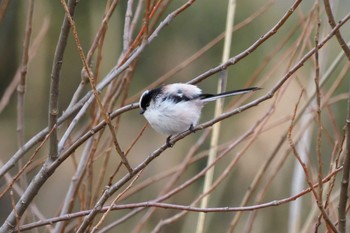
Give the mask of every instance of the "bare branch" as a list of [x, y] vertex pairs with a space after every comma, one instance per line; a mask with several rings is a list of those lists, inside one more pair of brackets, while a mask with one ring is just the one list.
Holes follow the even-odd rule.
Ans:
[[[339, 30], [337, 30], [335, 34], [337, 39], [340, 46], [344, 52], [348, 59], [349, 61], [350, 59], [350, 49], [349, 47], [342, 36]], [[331, 27], [334, 28], [336, 25], [335, 19], [334, 18], [329, 0], [324, 0], [325, 10], [327, 14], [328, 18], [328, 21]]]
[[[308, 188], [293, 196], [286, 198], [256, 205], [240, 207], [219, 207], [203, 208], [194, 207], [186, 205], [179, 205], [164, 203], [153, 201], [137, 203], [120, 205], [113, 206], [110, 210], [133, 209], [143, 207], [153, 207], [169, 209], [175, 209], [188, 211], [195, 212], [207, 212], [205, 213], [214, 212], [232, 212], [251, 211], [280, 205], [288, 203], [297, 199], [301, 197], [310, 192], [311, 192], [311, 188]], [[21, 226], [21, 231], [29, 230], [36, 227], [45, 225], [50, 224], [61, 221], [66, 221], [75, 218], [88, 215], [92, 210], [86, 210], [61, 216]], [[340, 167], [323, 179], [324, 183], [329, 181], [333, 177], [340, 171], [343, 169]], [[111, 206], [105, 206], [98, 211], [100, 212], [104, 212], [108, 210]], [[318, 183], [314, 185], [313, 184], [313, 188], [317, 188], [319, 184]]]
[[345, 142], [345, 149], [343, 167], [344, 167], [343, 174], [341, 180], [340, 192], [339, 199], [338, 210], [339, 232], [341, 233], [345, 233], [346, 231], [346, 223], [347, 207], [349, 183], [350, 169], [350, 90], [349, 92], [348, 103], [345, 130], [346, 135]]
[[[64, 19], [56, 49], [53, 62], [51, 74], [50, 94], [49, 101], [49, 122], [48, 126], [49, 130], [57, 126], [57, 120], [59, 113], [58, 105], [59, 97], [59, 93], [60, 73], [62, 65], [64, 52], [66, 47], [67, 42], [70, 29], [70, 24], [67, 16], [65, 16]], [[50, 147], [49, 156], [51, 160], [55, 160], [58, 156], [58, 140], [57, 131], [55, 128], [51, 135], [50, 140]], [[76, 4], [76, 0], [70, 0], [68, 4], [69, 6], [69, 14], [74, 15], [75, 8]]]

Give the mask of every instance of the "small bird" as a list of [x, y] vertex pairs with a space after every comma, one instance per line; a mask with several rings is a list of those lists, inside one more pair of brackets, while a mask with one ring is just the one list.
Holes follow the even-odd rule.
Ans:
[[169, 135], [166, 141], [171, 147], [170, 140], [171, 136], [187, 130], [192, 130], [194, 126], [198, 123], [201, 113], [201, 111], [205, 103], [216, 100], [219, 98], [243, 94], [262, 89], [257, 87], [253, 87], [216, 94], [203, 94], [201, 89], [194, 85], [181, 83], [174, 83], [150, 90], [146, 90], [141, 96], [139, 101], [139, 105], [141, 112], [154, 130], [162, 134]]

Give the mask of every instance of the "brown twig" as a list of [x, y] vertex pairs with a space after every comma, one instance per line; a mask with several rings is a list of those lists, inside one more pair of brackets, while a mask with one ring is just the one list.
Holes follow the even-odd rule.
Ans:
[[119, 1], [120, 0], [113, 0], [113, 1], [110, 5], [105, 15], [93, 41], [90, 49], [86, 57], [86, 62], [89, 63], [90, 63], [93, 55], [95, 51], [98, 46], [99, 42], [101, 42], [101, 38], [104, 36], [107, 26], [108, 28], [108, 23]]
[[[67, 16], [65, 16], [61, 30], [54, 57], [51, 74], [50, 92], [49, 103], [49, 108], [48, 119], [49, 117], [48, 129], [50, 130], [56, 126], [59, 112], [58, 104], [59, 98], [59, 92], [60, 74], [62, 65], [63, 57], [65, 50], [67, 42], [70, 29], [70, 24]], [[55, 128], [50, 137], [49, 152], [49, 158], [53, 161], [57, 158], [58, 154], [58, 138], [57, 131]], [[68, 11], [70, 15], [74, 15], [75, 10], [76, 2], [75, 0], [71, 0], [68, 2], [69, 8], [68, 6]]]
[[289, 9], [277, 23], [266, 33], [262, 36], [249, 47], [241, 53], [231, 58], [226, 62], [216, 67], [211, 69], [191, 80], [189, 83], [194, 84], [195, 84], [210, 76], [219, 72], [227, 69], [227, 67], [235, 64], [253, 52], [257, 48], [271, 37], [277, 33], [277, 32], [284, 24], [297, 8], [302, 1], [300, 0], [296, 0]]
[[302, 91], [297, 104], [296, 104], [291, 122], [291, 124], [288, 131], [288, 137], [289, 143], [293, 151], [293, 153], [298, 161], [302, 167], [305, 175], [306, 176], [306, 180], [309, 186], [316, 201], [317, 205], [320, 210], [322, 214], [324, 219], [328, 225], [334, 232], [338, 232], [334, 225], [329, 218], [328, 214], [326, 212], [323, 207], [323, 204], [319, 201], [322, 200], [319, 196], [314, 189], [312, 184], [311, 177], [305, 163], [302, 160], [297, 150], [294, 142], [292, 138], [292, 132], [294, 124], [294, 121], [299, 103], [300, 100], [303, 92]]
[[[144, 22], [140, 31], [133, 42], [128, 48], [128, 49], [124, 54], [124, 58], [121, 60], [120, 65], [124, 64], [132, 52], [141, 42], [143, 37], [146, 39], [150, 33], [148, 29], [148, 23], [151, 18], [152, 18], [159, 6], [161, 2], [162, 1], [158, 1], [158, 3], [151, 11], [146, 7], [146, 12], [147, 12], [144, 18]], [[173, 16], [174, 18], [177, 14]], [[194, 0], [191, 2], [196, 1]], [[149, 2], [149, 0], [146, 1]], [[183, 11], [185, 9], [184, 7]], [[187, 8], [189, 5], [186, 7]]]
[[93, 77], [82, 49], [75, 25], [75, 24], [70, 14], [69, 9], [65, 1], [61, 0], [61, 2], [66, 12], [66, 16], [72, 29], [74, 38], [78, 48], [80, 57], [83, 63], [84, 68], [87, 73], [93, 92], [95, 98], [98, 104], [107, 125], [111, 132], [116, 151], [117, 151], [121, 158], [122, 162], [129, 172], [133, 171], [125, 156], [124, 153], [120, 147], [115, 133], [114, 128], [111, 123], [109, 114], [106, 111], [99, 98], [99, 96], [98, 92], [96, 88], [95, 81]]
[[[198, 139], [196, 143], [189, 149], [189, 151], [177, 170], [173, 175], [169, 181], [159, 193], [158, 199], [162, 198], [162, 196], [171, 191], [171, 189], [174, 185], [180, 178], [183, 174], [191, 162], [191, 159], [195, 153], [199, 148], [205, 141], [205, 140], [209, 135], [209, 131], [204, 131], [202, 135]], [[137, 233], [141, 231], [144, 226], [156, 209], [154, 208], [150, 208], [144, 215], [135, 228], [134, 227], [133, 233]], [[139, 212], [145, 208], [140, 208], [133, 211], [135, 212]]]
[[[350, 62], [350, 49], [347, 45], [347, 44], [343, 38], [339, 30], [337, 30], [335, 34], [339, 44], [342, 49], [347, 57]], [[331, 27], [333, 28], [336, 26], [336, 22], [334, 18], [329, 0], [324, 0], [325, 9], [328, 19], [328, 21]]]
[[[10, 191], [10, 195], [11, 201], [12, 209], [15, 209], [16, 202], [15, 201], [14, 196], [12, 188]], [[20, 218], [17, 213], [15, 213], [16, 217], [16, 223], [18, 229], [20, 225]], [[18, 232], [20, 233], [21, 231], [19, 228]]]
[[[321, 100], [320, 79], [319, 52], [317, 47], [318, 41], [319, 43], [320, 26], [321, 22], [320, 21], [320, 10], [319, 3], [317, 0], [316, 5], [316, 21], [317, 27], [316, 25], [315, 44], [315, 49], [316, 47], [315, 56], [315, 76], [314, 80], [316, 89], [316, 117], [317, 131], [316, 152], [318, 164], [318, 181], [322, 180], [323, 173], [322, 169], [323, 165], [322, 163], [323, 163], [321, 151], [322, 132], [321, 111]], [[320, 183], [318, 191], [318, 201], [319, 205], [323, 207], [323, 187], [322, 183]], [[320, 224], [320, 217], [315, 227], [317, 229]]]
[[35, 150], [28, 161], [21, 169], [13, 178], [11, 182], [7, 187], [5, 190], [0, 193], [0, 200], [6, 192], [11, 189], [14, 184], [23, 173], [26, 169], [33, 161], [34, 157], [36, 156], [43, 146], [47, 140], [50, 136], [52, 132], [56, 127], [54, 127], [46, 136], [44, 140], [41, 143]]
[[[16, 71], [16, 72], [10, 84], [9, 84], [1, 98], [0, 103], [0, 114], [8, 104], [12, 95], [16, 89], [17, 86], [20, 81], [21, 65]], [[40, 44], [41, 44], [46, 34], [48, 29], [49, 23], [48, 19], [44, 19], [43, 23], [39, 32], [35, 38], [34, 38], [33, 42], [30, 46], [28, 53], [28, 58], [27, 65], [28, 65], [36, 54]]]
[[143, 170], [142, 170], [138, 173], [137, 173], [128, 186], [113, 200], [109, 208], [105, 211], [103, 215], [99, 221], [93, 228], [91, 232], [92, 233], [96, 232], [96, 231], [103, 222], [107, 216], [108, 214], [112, 209], [115, 204], [120, 198], [122, 196], [133, 186], [134, 182], [138, 179], [141, 174]]
[[[271, 207], [280, 205], [288, 203], [297, 199], [312, 191], [310, 187], [295, 195], [282, 199], [281, 199], [256, 205], [240, 207], [229, 207], [207, 208], [203, 208], [193, 207], [186, 205], [178, 205], [158, 202], [154, 201], [128, 204], [113, 206], [111, 210], [132, 209], [143, 207], [154, 207], [161, 208], [182, 210], [196, 212], [207, 212], [205, 213], [214, 212], [230, 212], [247, 211], [251, 211]], [[60, 221], [66, 221], [75, 218], [88, 215], [92, 210], [86, 210], [73, 213], [62, 216], [51, 218], [46, 220], [28, 224], [20, 227], [22, 231], [31, 229], [36, 227], [54, 223]], [[340, 171], [342, 170], [342, 167], [338, 168], [323, 179], [323, 183], [327, 182], [333, 177]], [[98, 211], [100, 212], [104, 212], [108, 210], [111, 206], [105, 206]], [[317, 188], [319, 184], [318, 183], [313, 185], [313, 188]]]
[[92, 198], [91, 203], [90, 202], [89, 206], [92, 206], [96, 201], [101, 192], [104, 178], [106, 174], [107, 170], [107, 166], [110, 160], [111, 155], [112, 147], [108, 147], [104, 153], [102, 154], [104, 155], [103, 157], [104, 159], [102, 165], [102, 169], [100, 169], [100, 172], [98, 176], [97, 182], [97, 186], [95, 189], [95, 193]]
[[[257, 187], [260, 183], [264, 173], [268, 170], [267, 169], [271, 164], [277, 153], [272, 153], [271, 155], [260, 168], [250, 185], [242, 200], [240, 204], [240, 206], [244, 206], [248, 203], [251, 198], [253, 193]], [[230, 223], [230, 225], [227, 232], [234, 232], [234, 230], [241, 216], [241, 213], [237, 213], [234, 217]], [[276, 107], [277, 97], [274, 102], [272, 104], [269, 111], [266, 114], [263, 118], [265, 122], [262, 124], [266, 124], [267, 120], [271, 117], [275, 110]], [[262, 130], [263, 126], [260, 126], [258, 130]]]
[[[17, 130], [16, 128], [17, 134], [17, 142], [18, 148], [21, 148], [25, 142], [25, 133], [24, 129], [25, 121], [24, 122], [25, 116], [25, 101], [26, 81], [28, 69], [29, 55], [29, 51], [30, 43], [32, 32], [32, 26], [34, 7], [34, 0], [30, 0], [28, 4], [29, 4], [27, 14], [25, 31], [23, 44], [23, 48], [20, 72], [20, 78], [19, 82], [17, 86]], [[28, 185], [27, 175], [23, 175], [21, 179], [23, 188]], [[19, 170], [20, 170], [18, 174], [23, 172], [22, 168], [23, 164], [23, 160], [19, 160]], [[16, 176], [17, 179], [20, 176]], [[1, 198], [1, 193], [0, 196]]]
[[28, 11], [27, 16], [25, 33], [23, 45], [22, 63], [21, 64], [20, 79], [19, 83], [17, 86], [17, 133], [18, 147], [22, 147], [24, 143], [24, 97], [26, 86], [26, 78], [28, 69], [29, 53], [30, 41], [32, 29], [32, 23], [34, 7], [34, 0], [30, 0], [29, 3]]
[[348, 103], [345, 130], [346, 137], [345, 140], [345, 149], [343, 167], [344, 167], [343, 171], [343, 175], [341, 179], [340, 193], [339, 197], [338, 212], [338, 220], [339, 224], [338, 228], [340, 233], [345, 233], [346, 231], [346, 213], [347, 213], [346, 209], [348, 198], [349, 177], [350, 175], [350, 90], [349, 92]]
[[[127, 156], [132, 148], [140, 138], [142, 135], [144, 131], [147, 127], [148, 124], [146, 123], [143, 128], [142, 128], [140, 132], [135, 139], [131, 144], [127, 150], [126, 149], [125, 156]], [[113, 182], [114, 177], [115, 177], [119, 170], [122, 164], [123, 163], [119, 163], [115, 170], [111, 176], [109, 178], [108, 186], [111, 186]]]
[[[342, 180], [341, 184], [341, 188], [338, 207], [338, 220], [339, 224], [338, 228], [340, 233], [346, 233], [346, 205], [348, 197], [348, 192], [350, 161], [350, 136], [349, 138], [350, 132], [350, 98], [349, 96], [348, 105], [348, 110], [346, 122], [346, 146], [345, 159], [343, 164], [344, 168]], [[350, 59], [350, 48], [348, 47], [339, 30], [335, 34], [337, 39], [340, 46], [343, 50], [349, 61]], [[328, 17], [328, 21], [332, 28], [334, 28], [336, 24], [334, 18], [329, 0], [324, 0], [325, 9]]]
[[[72, 209], [74, 205], [74, 198], [77, 194], [83, 179], [84, 174], [86, 173], [87, 167], [91, 158], [93, 154], [91, 152], [93, 145], [94, 138], [89, 138], [91, 139], [87, 142], [81, 157], [78, 164], [76, 165], [76, 169], [71, 181], [63, 202], [62, 207], [60, 213], [61, 215], [69, 213]], [[53, 232], [64, 232], [66, 226], [66, 222], [61, 222], [55, 226], [55, 228]], [[92, 189], [87, 189], [90, 190]]]

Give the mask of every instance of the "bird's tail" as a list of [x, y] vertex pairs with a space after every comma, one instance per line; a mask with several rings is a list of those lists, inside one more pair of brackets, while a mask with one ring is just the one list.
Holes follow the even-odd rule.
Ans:
[[256, 87], [252, 87], [248, 88], [242, 89], [230, 91], [217, 94], [202, 94], [198, 97], [204, 101], [202, 102], [208, 102], [216, 100], [220, 98], [231, 96], [239, 95], [247, 93], [254, 91], [260, 90], [262, 88]]

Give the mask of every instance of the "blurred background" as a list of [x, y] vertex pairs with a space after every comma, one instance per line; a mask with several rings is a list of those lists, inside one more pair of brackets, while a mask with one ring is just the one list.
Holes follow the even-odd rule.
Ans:
[[[322, 124], [321, 150], [323, 165], [323, 178], [334, 171], [335, 162], [341, 154], [347, 108], [347, 94], [349, 83], [349, 61], [344, 57], [333, 64], [342, 50], [334, 37], [319, 52], [320, 78], [325, 80], [321, 90], [322, 107], [321, 124], [316, 123], [316, 105], [314, 100], [316, 60], [310, 57], [273, 98], [221, 122], [219, 152], [233, 147], [215, 166], [214, 180], [219, 177], [233, 160], [237, 161], [223, 181], [210, 195], [209, 207], [240, 206], [260, 168], [272, 158], [248, 201], [245, 205], [252, 205], [293, 196], [293, 179], [298, 165], [286, 137], [299, 96], [304, 91], [297, 114], [301, 120], [294, 126], [293, 136], [301, 154], [304, 153], [313, 182], [317, 182], [317, 133]], [[129, 78], [125, 101], [117, 100], [111, 111], [124, 104], [137, 101], [144, 88], [165, 76], [170, 76], [162, 83], [187, 82], [210, 69], [222, 63], [223, 43], [222, 39], [180, 70], [170, 75], [171, 71], [202, 49], [225, 31], [227, 1], [197, 0], [167, 25], [145, 49], [137, 61]], [[274, 36], [270, 38], [253, 52], [228, 69], [227, 90], [237, 89], [250, 86], [260, 86], [262, 90], [248, 96], [225, 99], [225, 111], [238, 107], [268, 93], [308, 51], [314, 47], [317, 25], [316, 1], [303, 1]], [[50, 1], [36, 0], [34, 6], [31, 41], [31, 57], [29, 61], [26, 80], [24, 119], [24, 137], [26, 142], [48, 125], [48, 108], [51, 72], [55, 50], [65, 12], [60, 1]], [[249, 1], [237, 1], [234, 21], [235, 29], [233, 33], [230, 57], [234, 56], [244, 51], [275, 25], [292, 5], [294, 1]], [[21, 64], [27, 12], [30, 1], [6, 1], [2, 0], [0, 4], [7, 7], [1, 12], [0, 31], [0, 96], [3, 97]], [[314, 199], [310, 193], [300, 197], [302, 206], [297, 215], [301, 222], [293, 222], [289, 203], [252, 212], [244, 212], [233, 232], [292, 232], [290, 224], [296, 227], [296, 232], [311, 232], [315, 227], [319, 213]], [[133, 186], [137, 187], [151, 180], [146, 187], [137, 191], [122, 199], [119, 203], [131, 203], [152, 200], [159, 196], [173, 175], [163, 175], [179, 168], [195, 143], [205, 134], [205, 129], [188, 136], [164, 152], [145, 169]], [[92, 162], [84, 177], [74, 201], [73, 212], [93, 207], [96, 200], [84, 205], [86, 192], [99, 196], [119, 163], [119, 157], [109, 143], [111, 133], [106, 129], [101, 138]], [[40, 190], [33, 202], [45, 218], [58, 216], [84, 147], [84, 143], [55, 172]], [[96, 52], [90, 64], [94, 73], [97, 61], [101, 61], [97, 79], [98, 84], [118, 62], [123, 51], [123, 38], [125, 17], [128, 1], [119, 1], [109, 22], [99, 59]], [[80, 0], [76, 8], [74, 18], [83, 51], [87, 54], [101, 24], [108, 1]], [[81, 80], [82, 63], [73, 37], [70, 33], [61, 71], [59, 104], [60, 114], [67, 108]], [[15, 91], [0, 114], [0, 134], [1, 161], [4, 165], [19, 148], [16, 130], [17, 100]], [[116, 129], [118, 140], [123, 150], [127, 150], [146, 122], [136, 109], [122, 115]], [[165, 142], [166, 136], [157, 134], [149, 126], [127, 156], [134, 168]], [[141, 229], [137, 229], [147, 210], [142, 211], [109, 231], [122, 230], [126, 232], [152, 232], [159, 222], [181, 212], [177, 210], [157, 209]], [[194, 153], [193, 159], [175, 183], [173, 188], [181, 184], [205, 168], [210, 139], [209, 135]], [[237, 213], [207, 213], [205, 232], [227, 232]], [[165, 201], [174, 204], [189, 205], [202, 193], [203, 177]], [[190, 212], [170, 224], [164, 225], [161, 232], [195, 232], [198, 213]], [[29, 183], [47, 157], [48, 145], [44, 144], [33, 163], [17, 183], [25, 189], [26, 185], [23, 176]], [[333, 191], [323, 190], [331, 199], [328, 212], [336, 223], [337, 199], [340, 180], [338, 174]], [[337, 22], [350, 12], [350, 1], [330, 1]], [[88, 130], [95, 109], [90, 109], [74, 131], [70, 143]], [[151, 21], [156, 27], [169, 14], [186, 1], [167, 1], [158, 18]], [[205, 92], [216, 93], [219, 74], [215, 74], [197, 84]], [[12, 209], [11, 197], [8, 192], [0, 200], [0, 222], [4, 221]], [[320, 3], [320, 41], [331, 31], [322, 1]], [[110, 212], [103, 226], [113, 223], [132, 210]], [[205, 122], [213, 118], [215, 103], [206, 105], [200, 122]], [[142, 26], [145, 2], [131, 39], [135, 39]], [[350, 37], [349, 22], [340, 29], [347, 42]], [[237, 141], [262, 119], [266, 121], [255, 128], [251, 135]], [[74, 233], [74, 226], [80, 221], [72, 220], [65, 231]], [[21, 225], [39, 220], [27, 214]], [[49, 232], [55, 225], [48, 227], [38, 227], [35, 232]], [[123, 168], [114, 179], [114, 183], [127, 173]], [[34, 151], [35, 147], [23, 157], [22, 165], [26, 162]], [[302, 190], [308, 187], [304, 176], [298, 188]], [[104, 164], [107, 148], [112, 148], [108, 163]], [[59, 131], [60, 138], [69, 124], [68, 120]], [[2, 191], [10, 180], [0, 179]], [[8, 173], [13, 177], [19, 171], [17, 166]], [[105, 173], [100, 184], [97, 178], [103, 168]], [[282, 139], [281, 146], [275, 156], [271, 157]], [[85, 85], [84, 94], [91, 89], [90, 85]], [[13, 198], [16, 203], [20, 195], [16, 192]], [[140, 1], [134, 1], [134, 12]], [[319, 229], [326, 230], [323, 221]], [[104, 90], [100, 96], [106, 95]]]

